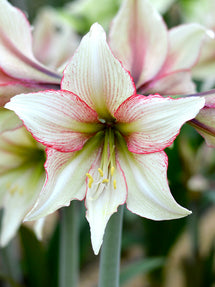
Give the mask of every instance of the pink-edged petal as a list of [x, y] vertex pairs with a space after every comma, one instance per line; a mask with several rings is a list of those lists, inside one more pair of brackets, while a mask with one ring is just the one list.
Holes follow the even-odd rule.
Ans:
[[114, 57], [109, 48], [106, 41], [106, 36], [102, 27], [96, 23], [91, 28], [89, 33], [85, 36], [83, 38], [78, 49], [70, 62], [64, 72], [64, 76], [61, 85], [62, 89], [70, 91], [76, 94], [98, 113], [100, 118], [110, 118], [121, 103], [130, 96], [135, 93], [135, 87], [129, 74], [122, 66], [118, 60]]
[[69, 205], [71, 200], [77, 199], [78, 200], [83, 200], [85, 196], [86, 192], [86, 174], [89, 170], [99, 150], [101, 143], [102, 135], [96, 135], [87, 143], [81, 151], [70, 153], [62, 153], [58, 151], [51, 149], [47, 149], [47, 160], [45, 164], [47, 175], [46, 182], [41, 192], [35, 205], [26, 217], [26, 220], [35, 220], [45, 216], [55, 211], [61, 207]]
[[123, 64], [130, 72], [135, 81], [137, 89], [141, 85], [150, 80], [157, 74], [164, 62], [167, 54], [168, 45], [167, 36], [167, 30], [164, 22], [156, 10], [148, 0], [127, 0], [123, 2], [122, 6], [112, 24], [109, 37], [110, 46], [115, 56], [116, 56], [121, 60]]
[[165, 76], [158, 79], [158, 78], [150, 82], [138, 90], [138, 93], [146, 95], [147, 94], [153, 94], [158, 93], [158, 94], [167, 96], [168, 95], [182, 95], [191, 94], [195, 93], [195, 85], [192, 81], [191, 74], [189, 71], [183, 71], [179, 72], [175, 72]]
[[172, 72], [190, 69], [195, 65], [198, 59], [200, 52], [201, 47], [204, 39], [210, 35], [206, 28], [198, 24], [187, 24], [172, 28], [169, 32], [169, 48], [167, 57], [166, 61], [159, 74], [159, 76], [168, 74]]
[[128, 188], [127, 208], [132, 212], [144, 217], [155, 220], [165, 220], [183, 217], [191, 213], [186, 209], [177, 204], [170, 192], [167, 179], [167, 170], [168, 160], [166, 154], [163, 152], [141, 155], [133, 154], [128, 151], [126, 146], [121, 139], [120, 142], [120, 147], [118, 156], [125, 175]]
[[138, 96], [133, 96], [124, 102], [119, 108], [115, 114], [116, 120], [119, 122], [118, 127], [126, 139], [129, 150], [135, 153], [150, 153], [160, 151], [172, 144], [182, 125], [187, 121], [195, 117], [199, 110], [204, 106], [205, 100], [199, 97], [193, 97], [177, 99], [165, 98], [158, 96], [148, 96], [136, 95]]
[[13, 97], [9, 103], [5, 107], [15, 112], [21, 119], [27, 128], [37, 140], [41, 142], [45, 145], [61, 151], [67, 152], [81, 149], [85, 143], [93, 134], [99, 130], [101, 125], [98, 121], [96, 112], [92, 110], [89, 106], [78, 97], [70, 92], [64, 91], [47, 91], [45, 92], [41, 92], [29, 94], [23, 94]]
[[0, 65], [6, 73], [13, 77], [21, 79], [26, 79], [33, 80], [45, 83], [54, 83], [58, 84], [60, 81], [60, 75], [46, 68], [41, 64], [37, 61], [33, 54], [32, 49], [32, 44], [31, 29], [30, 25], [23, 12], [16, 8], [12, 6], [9, 2], [5, 0], [1, 0], [0, 3]]
[[[89, 221], [91, 233], [91, 240], [94, 252], [97, 256], [103, 241], [103, 237], [107, 223], [113, 213], [117, 212], [118, 206], [124, 204], [126, 200], [127, 196], [127, 187], [125, 179], [124, 174], [118, 162], [116, 163], [116, 167], [113, 176], [109, 176], [109, 183], [103, 183], [100, 175], [98, 171], [101, 161], [101, 157], [98, 155], [92, 167], [89, 172], [95, 181], [92, 184], [91, 188], [87, 187], [87, 193], [85, 202], [87, 210], [86, 216], [88, 221]], [[114, 179], [116, 181], [116, 185], [114, 189]]]

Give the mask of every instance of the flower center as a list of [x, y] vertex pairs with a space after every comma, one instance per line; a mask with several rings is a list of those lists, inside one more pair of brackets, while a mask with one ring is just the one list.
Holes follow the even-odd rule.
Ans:
[[110, 188], [115, 190], [117, 188], [116, 175], [116, 171], [115, 148], [115, 142], [114, 131], [111, 127], [107, 127], [105, 130], [104, 141], [102, 151], [100, 155], [100, 164], [98, 169], [97, 170], [95, 169], [90, 172], [86, 174], [88, 182], [88, 187], [91, 189], [92, 193], [92, 199], [96, 199], [106, 188]]

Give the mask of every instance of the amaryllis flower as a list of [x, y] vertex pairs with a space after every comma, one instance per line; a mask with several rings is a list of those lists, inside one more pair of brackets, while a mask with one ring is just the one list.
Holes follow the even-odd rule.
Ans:
[[[4, 130], [1, 126], [0, 137], [0, 205], [3, 209], [3, 213], [0, 236], [0, 246], [4, 246], [12, 239], [22, 222], [25, 216], [32, 207], [36, 200], [43, 185], [45, 178], [45, 168], [44, 170], [45, 152], [44, 147], [33, 138], [32, 136], [20, 122], [17, 116], [13, 112], [14, 116], [13, 116], [10, 110], [0, 111], [0, 123], [4, 125]], [[14, 121], [16, 117], [17, 122]]]
[[9, 99], [11, 97], [18, 93], [46, 89], [50, 87], [54, 87], [58, 88], [61, 80], [61, 75], [55, 71], [50, 70], [38, 61], [35, 57], [32, 50], [32, 42], [31, 27], [23, 12], [14, 7], [5, 0], [1, 0], [0, 3], [0, 106], [3, 106]]
[[129, 70], [135, 82], [138, 93], [148, 94], [153, 93], [158, 93], [162, 95], [181, 95], [195, 92], [195, 87], [191, 79], [190, 69], [196, 64], [199, 54], [202, 42], [207, 31], [203, 26], [196, 24], [190, 24], [178, 26], [168, 31], [166, 26], [162, 18], [148, 0], [124, 0], [120, 9], [117, 15], [114, 19], [110, 30], [109, 39], [110, 46], [115, 56], [121, 61], [125, 68]]
[[144, 96], [136, 94], [135, 85], [130, 75], [112, 54], [106, 41], [106, 34], [100, 25], [94, 24], [89, 32], [82, 40], [79, 47], [64, 72], [60, 91], [44, 91], [27, 95], [23, 94], [13, 97], [6, 107], [15, 111], [36, 139], [47, 146], [47, 160], [45, 164], [47, 176], [45, 185], [34, 207], [27, 216], [25, 220], [34, 220], [53, 212], [63, 206], [69, 205], [71, 200], [85, 200], [87, 211], [86, 215], [91, 228], [91, 236], [94, 253], [98, 253], [101, 245], [105, 227], [111, 215], [117, 211], [118, 206], [127, 203], [127, 208], [132, 212], [145, 217], [156, 220], [172, 219], [186, 216], [190, 212], [176, 203], [169, 190], [167, 179], [167, 157], [163, 149], [172, 144], [182, 124], [186, 121], [193, 118], [204, 104], [204, 98], [190, 98], [178, 99], [164, 98], [158, 95]]

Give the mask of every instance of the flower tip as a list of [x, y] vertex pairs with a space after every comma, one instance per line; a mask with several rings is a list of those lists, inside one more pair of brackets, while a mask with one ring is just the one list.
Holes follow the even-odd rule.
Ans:
[[213, 30], [209, 29], [207, 29], [206, 32], [207, 36], [209, 36], [209, 38], [214, 39], [215, 39], [215, 34]]
[[92, 24], [91, 28], [90, 29], [90, 36], [97, 37], [103, 35], [106, 39], [106, 34], [103, 28], [100, 24], [96, 22], [97, 23]]
[[102, 243], [98, 244], [93, 244], [93, 243], [92, 241], [92, 246], [94, 254], [97, 255], [99, 254]]

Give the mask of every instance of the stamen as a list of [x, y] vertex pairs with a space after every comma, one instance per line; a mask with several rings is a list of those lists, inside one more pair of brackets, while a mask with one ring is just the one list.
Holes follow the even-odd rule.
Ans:
[[86, 173], [86, 175], [89, 179], [88, 183], [88, 187], [91, 188], [92, 186], [92, 184], [94, 181], [93, 177], [88, 173]]
[[104, 175], [103, 172], [101, 168], [98, 168], [98, 172], [99, 172], [101, 177], [105, 176]]
[[113, 165], [111, 168], [111, 176], [113, 176], [115, 169]]
[[12, 195], [14, 195], [17, 189], [17, 188], [18, 187], [14, 186], [9, 189], [9, 193]]
[[114, 178], [113, 183], [114, 189], [116, 189], [116, 180]]
[[93, 180], [93, 177], [88, 173], [86, 173], [86, 175], [89, 179]]
[[92, 184], [94, 180], [93, 179], [89, 179], [88, 186], [90, 189], [92, 186]]
[[109, 181], [109, 179], [104, 179], [103, 178], [102, 183], [108, 183]]

